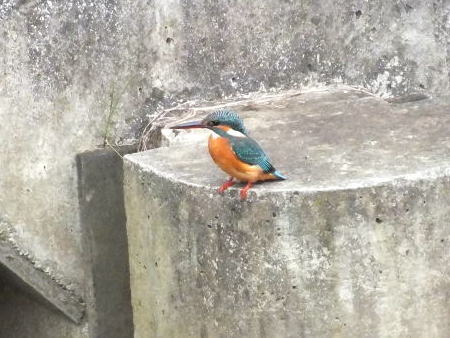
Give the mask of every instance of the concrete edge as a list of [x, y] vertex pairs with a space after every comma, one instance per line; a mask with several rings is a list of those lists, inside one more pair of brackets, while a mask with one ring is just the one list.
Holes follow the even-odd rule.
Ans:
[[85, 305], [81, 297], [76, 295], [74, 291], [70, 290], [60, 283], [43, 268], [38, 267], [29, 254], [21, 249], [11, 238], [8, 230], [8, 226], [4, 221], [0, 221], [0, 250], [0, 264], [4, 266], [26, 286], [36, 293], [61, 312], [76, 324], [80, 324], [83, 318], [85, 311]]
[[[307, 194], [335, 191], [344, 191], [375, 188], [380, 186], [401, 184], [404, 182], [427, 181], [446, 177], [450, 177], [450, 167], [436, 167], [408, 174], [385, 177], [380, 177], [364, 180], [365, 184], [361, 184], [357, 183], [349, 184], [344, 187], [331, 185], [327, 187], [319, 186], [311, 186], [299, 189], [282, 189], [271, 186], [267, 189], [256, 189], [258, 185], [252, 190], [257, 196], [269, 195], [274, 193], [291, 194], [297, 195], [302, 194], [309, 195]], [[144, 152], [136, 153], [124, 156], [124, 165], [129, 164], [139, 168], [142, 171], [149, 171], [155, 175], [162, 177], [173, 183], [185, 185], [190, 187], [205, 188], [209, 192], [216, 191], [217, 186], [208, 186], [194, 183], [176, 178], [172, 175], [168, 175], [150, 165], [142, 165], [137, 158], [144, 156], [153, 150], [149, 150]], [[237, 192], [240, 188], [238, 185], [237, 187], [231, 187], [227, 190]], [[271, 183], [266, 183], [265, 188]]]

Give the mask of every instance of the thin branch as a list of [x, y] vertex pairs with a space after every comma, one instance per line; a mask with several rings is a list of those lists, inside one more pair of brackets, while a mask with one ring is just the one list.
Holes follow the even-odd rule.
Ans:
[[106, 145], [110, 147], [119, 157], [123, 159], [122, 153], [121, 155], [112, 145], [111, 145], [107, 139], [104, 141], [106, 141]]

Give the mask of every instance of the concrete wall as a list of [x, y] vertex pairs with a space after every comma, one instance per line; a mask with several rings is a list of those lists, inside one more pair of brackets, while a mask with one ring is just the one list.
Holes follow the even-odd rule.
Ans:
[[302, 1], [272, 0], [256, 2], [158, 0], [152, 1], [117, 1], [71, 0], [62, 2], [9, 0], [0, 3], [0, 144], [0, 215], [15, 227], [18, 242], [46, 266], [49, 272], [83, 295], [86, 278], [79, 222], [75, 154], [104, 144], [104, 138], [121, 143], [131, 141], [137, 136], [146, 114], [179, 100], [190, 98], [211, 98], [273, 88], [302, 86], [322, 82], [342, 81], [363, 86], [381, 95], [395, 95], [418, 90], [437, 96], [449, 89], [449, 55], [450, 4], [445, 1], [329, 1]]

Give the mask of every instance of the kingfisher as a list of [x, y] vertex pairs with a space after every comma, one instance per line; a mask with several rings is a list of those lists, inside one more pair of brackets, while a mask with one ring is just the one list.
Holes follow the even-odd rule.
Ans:
[[249, 190], [257, 181], [278, 180], [288, 179], [273, 167], [269, 158], [257, 142], [249, 136], [242, 120], [236, 112], [229, 110], [219, 110], [213, 112], [208, 115], [201, 121], [192, 121], [170, 127], [172, 129], [206, 128], [214, 132], [209, 136], [208, 145], [209, 152], [213, 160], [223, 171], [229, 175], [229, 179], [221, 185], [218, 191], [222, 193], [239, 181], [247, 184], [240, 191], [240, 196], [241, 200], [246, 200]]

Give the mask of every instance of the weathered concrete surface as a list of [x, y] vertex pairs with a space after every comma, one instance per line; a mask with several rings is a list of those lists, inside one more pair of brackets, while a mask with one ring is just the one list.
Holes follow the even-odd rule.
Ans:
[[57, 280], [53, 279], [43, 267], [36, 264], [31, 256], [26, 252], [22, 251], [12, 239], [12, 228], [0, 219], [0, 277], [13, 276], [8, 279], [15, 281], [16, 286], [19, 285], [22, 289], [26, 289], [30, 292], [36, 294], [38, 298], [45, 300], [48, 304], [59, 310], [75, 323], [79, 324], [84, 314], [85, 309], [82, 299], [71, 291], [66, 289], [64, 284]]
[[79, 296], [68, 290], [59, 280], [55, 280], [44, 267], [35, 262], [28, 252], [22, 251], [12, 239], [11, 233], [12, 229], [4, 221], [0, 220], [0, 337], [15, 337], [19, 338], [32, 337], [37, 338], [60, 337], [88, 338], [87, 322], [82, 320], [85, 310], [85, 306]]
[[449, 27], [449, 3], [445, 1], [378, 1], [363, 2], [359, 0], [313, 1], [216, 2], [171, 0], [141, 1], [118, 0], [112, 1], [32, 1], [8, 0], [0, 3], [0, 139], [3, 149], [0, 156], [0, 192], [0, 213], [17, 229], [18, 241], [72, 289], [84, 289], [85, 280], [79, 218], [75, 155], [103, 143], [104, 139], [121, 142], [135, 138], [146, 114], [179, 100], [234, 95], [251, 91], [302, 86], [319, 82], [344, 82], [361, 85], [381, 95], [395, 95], [418, 90], [431, 94], [440, 94], [448, 91]]
[[105, 141], [123, 143], [134, 142], [147, 115], [183, 100], [216, 98], [251, 92], [338, 82], [360, 85], [382, 96], [389, 96], [418, 91], [433, 95], [445, 94], [449, 88], [449, 1], [375, 0], [298, 1], [274, 0], [237, 2], [190, 0], [84, 0], [50, 1], [3, 0], [0, 4], [0, 144], [0, 216], [8, 220], [16, 231], [15, 241], [26, 250], [54, 277], [81, 294], [90, 294], [89, 267], [85, 267], [82, 228], [79, 217], [76, 154], [94, 148]]
[[237, 187], [220, 196], [215, 190], [226, 177], [212, 163], [206, 149], [206, 141], [185, 146], [178, 145], [125, 156], [125, 200], [129, 241], [132, 299], [136, 337], [447, 337], [450, 330], [450, 252], [448, 245], [450, 238], [450, 132], [450, 97], [399, 104], [391, 104], [363, 93], [331, 91], [292, 96], [243, 114], [252, 134], [270, 154], [276, 167], [289, 177], [288, 181], [262, 184], [251, 190], [248, 202], [239, 202]]
[[89, 326], [91, 337], [128, 338], [133, 337], [133, 328], [129, 276], [128, 251], [126, 229], [126, 220], [123, 197], [123, 176], [122, 155], [135, 151], [135, 147], [122, 147], [116, 149], [117, 153], [110, 149], [103, 149], [82, 153], [77, 156], [78, 173], [79, 181], [80, 218], [84, 236], [83, 240], [85, 251], [89, 252], [86, 265], [93, 269], [89, 272], [91, 283], [91, 293], [86, 298]]
[[20, 280], [6, 269], [0, 265], [0, 337], [11, 338], [41, 338], [60, 337], [83, 338], [89, 338], [87, 322], [76, 324], [65, 316], [52, 305], [47, 302], [40, 296], [32, 292], [28, 286], [21, 284]]

